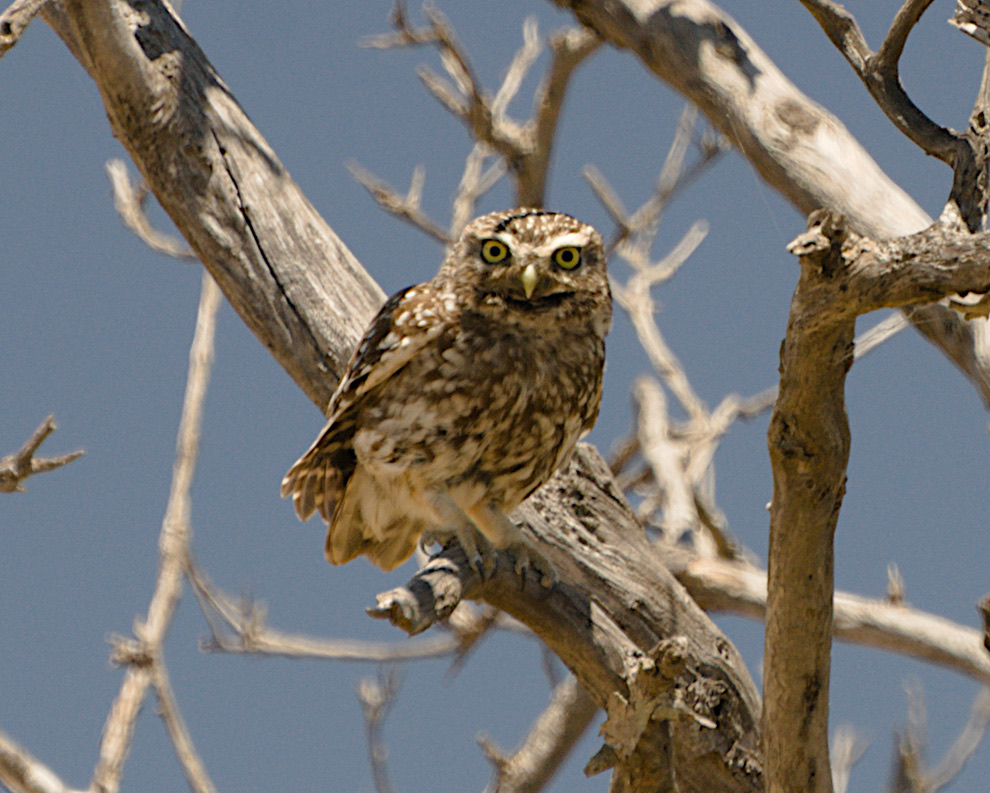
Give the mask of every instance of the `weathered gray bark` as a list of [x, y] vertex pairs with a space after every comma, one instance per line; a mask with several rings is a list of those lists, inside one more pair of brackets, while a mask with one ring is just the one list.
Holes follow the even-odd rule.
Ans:
[[384, 300], [384, 294], [310, 204], [185, 29], [159, 2], [119, 3], [102, 0], [66, 0], [41, 12], [98, 84], [114, 135], [125, 146], [163, 208], [200, 258], [239, 315], [311, 399], [323, 409], [330, 398], [336, 378], [370, 318]]
[[572, 461], [512, 515], [559, 572], [561, 581], [548, 592], [533, 579], [520, 586], [509, 560], [500, 558], [496, 574], [483, 582], [458, 548], [447, 548], [405, 586], [380, 595], [374, 613], [416, 634], [448, 616], [463, 598], [480, 598], [508, 612], [535, 631], [563, 660], [609, 717], [603, 729], [607, 746], [592, 763], [596, 771], [615, 766], [613, 790], [655, 791], [675, 777], [680, 791], [753, 791], [762, 789], [758, 745], [759, 695], [737, 652], [666, 569], [594, 448], [581, 444]]
[[[636, 54], [647, 68], [698, 106], [711, 122], [748, 158], [763, 178], [805, 215], [822, 207], [843, 214], [852, 230], [879, 240], [914, 233], [930, 225], [933, 220], [885, 174], [839, 120], [796, 88], [736, 21], [707, 0], [553, 0], [568, 9], [606, 41]], [[990, 350], [971, 324], [940, 305], [916, 305], [906, 312], [914, 327], [956, 364], [973, 383], [986, 405], [990, 406]]]
[[[990, 685], [990, 656], [984, 643], [986, 631], [953, 622], [942, 617], [913, 608], [901, 602], [859, 596], [848, 592], [836, 591], [834, 595], [834, 638], [877, 649], [883, 649], [922, 661], [940, 665], [970, 677], [985, 686]], [[686, 553], [677, 558], [671, 553], [665, 553], [664, 557], [668, 567], [698, 603], [709, 613], [723, 611], [763, 621], [766, 612], [767, 588], [767, 573], [744, 562], [732, 562], [716, 559], [693, 558]], [[990, 601], [980, 603], [989, 617]]]
[[822, 211], [811, 215], [807, 231], [790, 246], [801, 258], [801, 275], [791, 304], [786, 338], [781, 351], [781, 382], [768, 433], [774, 483], [771, 511], [764, 690], [763, 758], [767, 791], [778, 793], [799, 789], [813, 793], [832, 793], [828, 746], [828, 697], [833, 608], [833, 536], [844, 491], [850, 436], [844, 401], [845, 378], [852, 361], [855, 316], [883, 306], [901, 306], [946, 297], [957, 292], [990, 290], [990, 269], [987, 265], [987, 235], [970, 235], [958, 215], [947, 210], [941, 222], [918, 234], [879, 244], [849, 232], [842, 218]]
[[[751, 680], [734, 649], [660, 565], [596, 455], [584, 448], [572, 465], [518, 514], [561, 572], [562, 583], [547, 593], [531, 581], [522, 587], [506, 567], [483, 583], [453, 550], [432, 563], [409, 587], [384, 599], [381, 610], [409, 628], [423, 628], [444, 615], [463, 596], [482, 597], [527, 623], [566, 661], [598, 704], [608, 709], [607, 748], [592, 761], [596, 770], [614, 766], [613, 790], [649, 790], [676, 783], [680, 790], [759, 790], [762, 786], [758, 748], [759, 703]], [[235, 309], [315, 403], [325, 405], [340, 368], [383, 295], [300, 192], [183, 27], [157, 1], [63, 0], [42, 12], [99, 85], [114, 133], [128, 149], [156, 196], [220, 285]], [[696, 101], [777, 187], [805, 212], [821, 204], [841, 207], [853, 226], [882, 238], [914, 231], [929, 223], [923, 212], [885, 177], [837, 121], [800, 95], [734, 23], [702, 0], [665, 1], [573, 2], [577, 15], [613, 43], [635, 50], [652, 70]], [[812, 315], [824, 306], [844, 305], [816, 270], [889, 279], [880, 268], [855, 263], [820, 265], [823, 255], [810, 263], [795, 301], [783, 363], [781, 401], [773, 425], [775, 487], [772, 543], [829, 537], [842, 490], [845, 448], [841, 400], [850, 313]], [[821, 733], [827, 708], [814, 685], [827, 684], [827, 671], [801, 689], [768, 681], [774, 736], [801, 741]], [[942, 275], [936, 265], [898, 295], [883, 286], [851, 309], [920, 302], [961, 289], [985, 289], [986, 280]], [[780, 550], [771, 577], [811, 576], [815, 599], [830, 591], [831, 566], [798, 545]], [[936, 340], [988, 395], [986, 374], [963, 325], [952, 314]], [[773, 668], [790, 664], [805, 628], [784, 605], [771, 622], [777, 648]], [[812, 772], [821, 790], [828, 775], [817, 758], [791, 752], [800, 779]], [[813, 717], [796, 724], [786, 698], [802, 692], [813, 695]], [[823, 437], [804, 435], [801, 423], [820, 419]], [[818, 657], [828, 613], [813, 626]], [[825, 161], [819, 154], [823, 140], [843, 156]], [[808, 398], [809, 383], [827, 393], [825, 405]], [[906, 273], [905, 264], [873, 247], [872, 253]], [[820, 477], [809, 474], [808, 450], [819, 456]], [[801, 504], [807, 482], [824, 498]], [[821, 372], [807, 372], [807, 359], [821, 362]]]
[[[246, 323], [313, 400], [323, 408], [344, 362], [383, 294], [311, 207], [179, 21], [155, 0], [66, 0], [45, 9], [45, 16], [99, 85], [113, 131], [130, 153], [158, 199]], [[682, 790], [759, 790], [758, 743], [759, 701], [752, 681], [737, 652], [651, 554], [646, 539], [597, 455], [587, 450], [580, 458], [584, 463], [526, 508], [526, 517], [541, 543], [561, 543], [552, 555], [566, 581], [548, 593], [536, 584], [520, 588], [518, 578], [506, 572], [468, 590], [528, 623], [565, 660], [598, 704], [608, 707], [618, 773], [612, 775], [616, 790], [651, 790], [675, 773]]]

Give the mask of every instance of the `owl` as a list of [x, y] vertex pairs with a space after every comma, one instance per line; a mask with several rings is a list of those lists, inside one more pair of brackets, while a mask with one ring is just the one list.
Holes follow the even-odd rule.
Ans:
[[325, 549], [330, 562], [340, 565], [362, 554], [382, 569], [389, 571], [409, 557], [418, 543], [456, 539], [482, 574], [492, 571], [494, 549], [509, 549], [518, 572], [534, 571], [548, 587], [554, 579], [553, 569], [506, 516], [559, 468], [597, 419], [601, 395], [606, 335], [611, 325], [611, 303], [602, 238], [596, 230], [566, 214], [526, 208], [485, 214], [468, 224], [432, 280], [397, 292], [380, 310], [351, 358], [327, 409], [329, 421], [306, 453], [290, 468], [281, 485], [282, 497], [292, 496], [296, 515], [304, 521], [317, 511], [329, 526]]

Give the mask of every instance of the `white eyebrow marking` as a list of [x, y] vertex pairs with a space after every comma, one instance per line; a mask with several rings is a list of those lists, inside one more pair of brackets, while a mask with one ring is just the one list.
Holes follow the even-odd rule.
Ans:
[[572, 246], [580, 248], [586, 246], [590, 240], [589, 235], [584, 231], [579, 231], [581, 230], [558, 236], [547, 243], [534, 249], [535, 253], [541, 256], [548, 255], [559, 248]]

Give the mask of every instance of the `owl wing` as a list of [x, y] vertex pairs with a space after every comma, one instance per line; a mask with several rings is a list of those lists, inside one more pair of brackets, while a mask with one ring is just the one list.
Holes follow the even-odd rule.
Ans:
[[282, 481], [281, 496], [292, 496], [295, 510], [300, 520], [306, 520], [317, 510], [327, 524], [356, 464], [356, 459], [351, 443], [358, 426], [364, 395], [397, 373], [447, 326], [446, 302], [426, 284], [399, 291], [388, 300], [371, 323], [349, 362], [328, 406], [328, 423], [308, 450], [290, 469]]

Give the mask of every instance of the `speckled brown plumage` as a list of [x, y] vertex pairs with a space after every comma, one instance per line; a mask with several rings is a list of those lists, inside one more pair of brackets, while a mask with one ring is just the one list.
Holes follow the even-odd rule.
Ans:
[[291, 468], [282, 483], [282, 496], [292, 496], [297, 514], [303, 521], [317, 511], [329, 525], [326, 547], [328, 559], [338, 565], [362, 554], [384, 569], [391, 569], [409, 557], [424, 531], [436, 536], [454, 532], [474, 562], [483, 560], [486, 542], [514, 551], [518, 568], [535, 567], [549, 581], [553, 571], [505, 516], [553, 474], [596, 420], [600, 402], [605, 338], [611, 319], [611, 304], [601, 237], [594, 229], [567, 215], [524, 208], [481, 216], [468, 225], [433, 280], [397, 293], [382, 307], [350, 361], [328, 408], [329, 422], [309, 450]]

